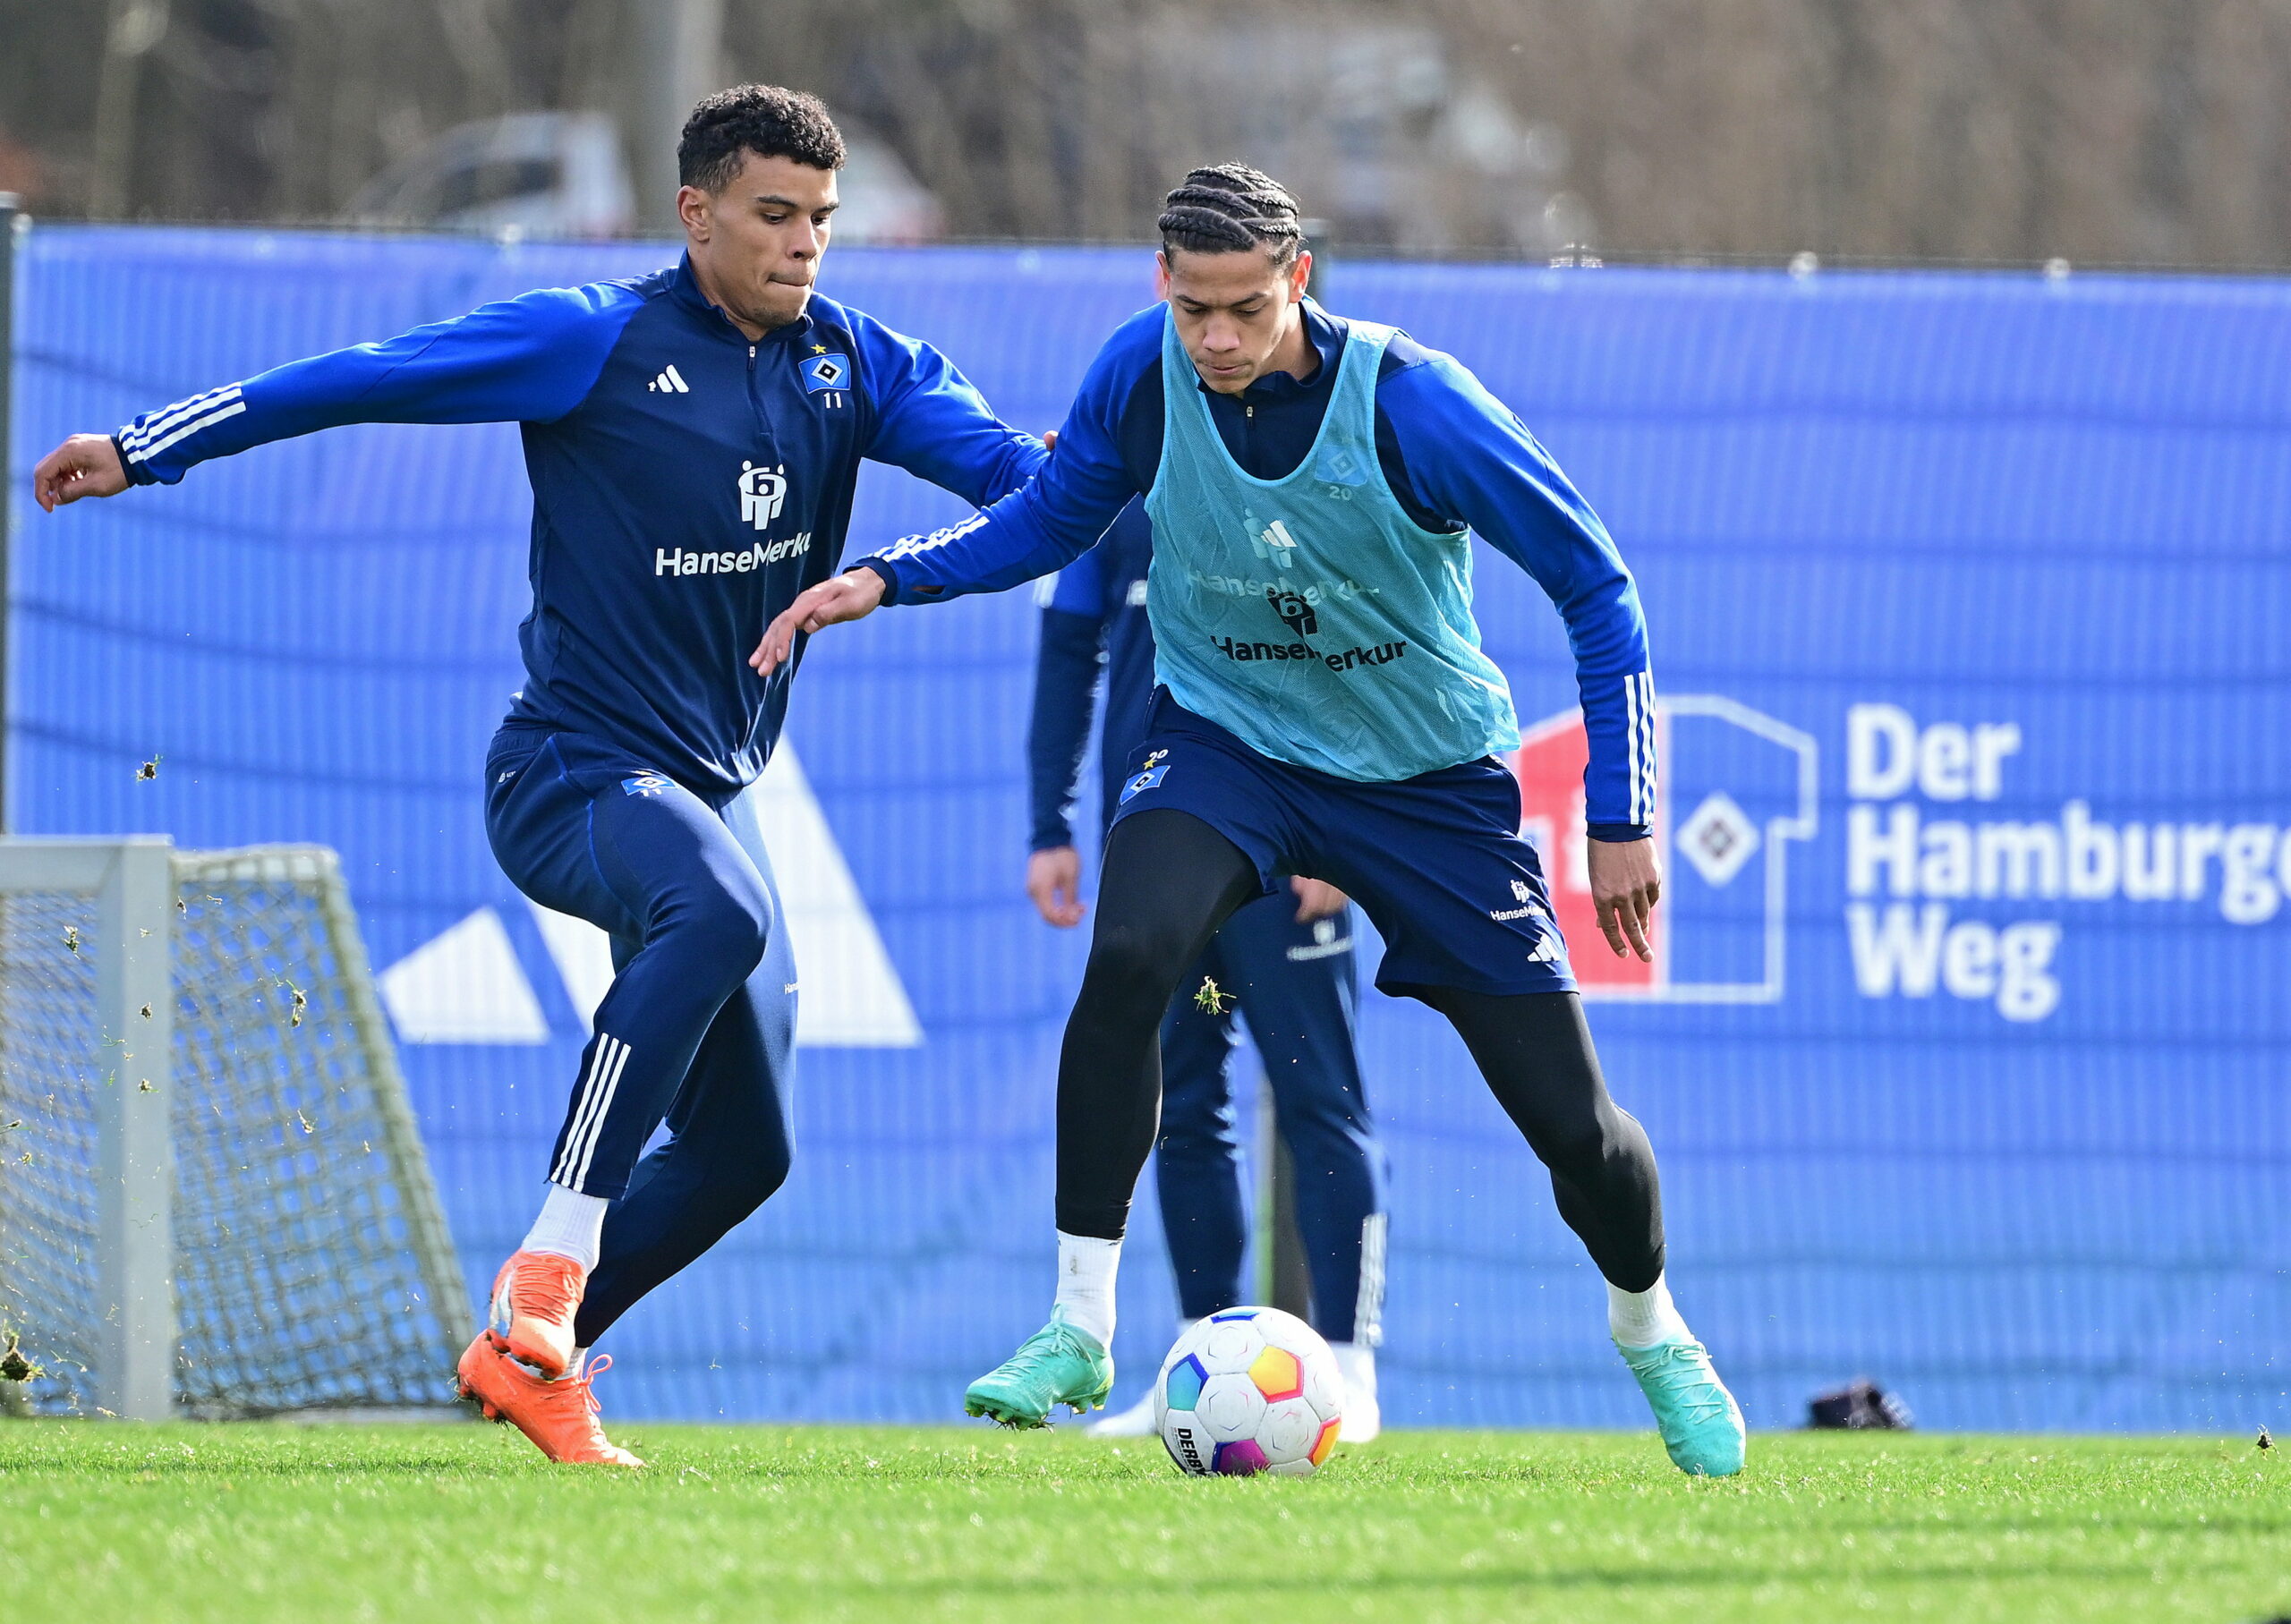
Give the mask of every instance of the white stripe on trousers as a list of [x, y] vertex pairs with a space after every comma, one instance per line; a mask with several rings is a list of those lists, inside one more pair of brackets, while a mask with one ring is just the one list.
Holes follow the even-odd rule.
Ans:
[[585, 1194], [585, 1182], [603, 1124], [610, 1110], [620, 1077], [631, 1051], [627, 1045], [621, 1044], [605, 1084], [602, 1100], [591, 1125], [587, 1144], [576, 1170], [574, 1189]]
[[586, 1167], [582, 1146], [592, 1138], [593, 1129], [600, 1123], [609, 1091], [603, 1087], [609, 1073], [615, 1082], [617, 1077], [617, 1056], [625, 1057], [626, 1046], [607, 1033], [600, 1033], [589, 1071], [583, 1081], [562, 1147], [549, 1180], [579, 1192], [579, 1178]]
[[570, 1123], [565, 1131], [564, 1142], [549, 1177], [552, 1183], [568, 1184], [575, 1147], [580, 1140], [594, 1101], [596, 1082], [609, 1060], [609, 1050], [613, 1040], [600, 1033], [592, 1052], [591, 1064], [573, 1106]]
[[1375, 1212], [1362, 1220], [1361, 1249], [1353, 1342], [1372, 1348], [1381, 1344], [1381, 1311], [1384, 1288], [1387, 1214]]

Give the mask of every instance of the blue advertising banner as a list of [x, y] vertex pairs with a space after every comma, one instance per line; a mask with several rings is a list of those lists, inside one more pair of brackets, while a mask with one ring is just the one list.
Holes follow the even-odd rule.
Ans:
[[[1610, 1082], [1663, 1157], [1674, 1292], [1760, 1426], [1797, 1424], [1810, 1392], [1863, 1373], [1901, 1390], [1928, 1425], [2229, 1430], [2291, 1416], [2291, 284], [2234, 280], [1342, 264], [1329, 302], [1456, 353], [1519, 412], [1603, 514], [1639, 579], [1654, 638], [1666, 896], [1654, 965], [1614, 960], [1588, 926], [1579, 826], [1583, 743], [1563, 635], [1535, 584], [1483, 549], [1479, 615], [1520, 700], [1523, 827], [1544, 846]], [[376, 337], [524, 289], [648, 271], [668, 249], [43, 225], [19, 250], [10, 815], [23, 832], [166, 831], [188, 846], [313, 839], [342, 851], [459, 1247], [481, 1283], [528, 1222], [608, 961], [589, 926], [528, 906], [493, 865], [479, 817], [482, 749], [517, 682], [529, 506], [514, 428], [362, 428], [278, 445], [55, 518], [27, 510], [30, 465], [55, 440], [311, 352]], [[822, 642], [805, 669], [764, 809], [802, 976], [796, 1177], [768, 1207], [614, 1331], [623, 1415], [951, 1420], [964, 1384], [1039, 1321], [1050, 1284], [1050, 1117], [1056, 1047], [1085, 944], [1039, 924], [1023, 896], [1023, 749], [1036, 610], [1017, 593], [878, 616]], [[1366, 1070], [1394, 1163], [1383, 1373], [1388, 1419], [1417, 1424], [1643, 1425], [1643, 1407], [1605, 1338], [1602, 1292], [1528, 1153], [1436, 1016], [1371, 994], [1363, 1016]], [[1144, 250], [835, 250], [822, 285], [837, 297], [947, 350], [1012, 422], [1053, 427], [1102, 338], [1152, 294]], [[1124, 1398], [1176, 1329], [1148, 1180], [1123, 1285]], [[860, 492], [856, 548], [960, 517], [961, 504], [892, 470], [872, 470]]]

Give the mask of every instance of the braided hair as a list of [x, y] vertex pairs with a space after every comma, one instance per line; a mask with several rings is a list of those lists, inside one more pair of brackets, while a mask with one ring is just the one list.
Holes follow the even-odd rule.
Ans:
[[1303, 242], [1297, 200], [1266, 174], [1246, 165], [1230, 163], [1196, 168], [1167, 197], [1158, 224], [1165, 255], [1180, 250], [1219, 254], [1264, 246], [1277, 268], [1292, 264]]

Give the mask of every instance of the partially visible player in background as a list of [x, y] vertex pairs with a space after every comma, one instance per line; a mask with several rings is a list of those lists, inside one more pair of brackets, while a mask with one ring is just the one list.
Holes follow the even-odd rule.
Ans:
[[[773, 615], [839, 565], [862, 458], [895, 463], [981, 506], [1021, 486], [1044, 457], [1042, 443], [1001, 423], [942, 354], [813, 293], [837, 203], [843, 139], [815, 98], [753, 84], [711, 96], [690, 116], [678, 149], [685, 259], [646, 277], [532, 293], [384, 341], [292, 363], [146, 414], [112, 435], [75, 435], [38, 464], [34, 492], [44, 508], [181, 479], [194, 463], [320, 429], [355, 422], [520, 422], [534, 507], [530, 569], [534, 605], [519, 634], [528, 676], [485, 760], [486, 820], [492, 849], [512, 881], [539, 905], [588, 920], [610, 934], [617, 977], [596, 1010], [532, 1228], [495, 1280], [489, 1325], [458, 1363], [463, 1390], [556, 1459], [636, 1467], [596, 1424], [585, 1352], [634, 1303], [699, 1256], [779, 1187], [791, 1163], [787, 1104], [797, 977], [752, 794], [781, 730], [793, 669], [758, 677], [742, 659]], [[669, 1137], [639, 1159], [665, 1118]]]
[[[1230, 1066], [1239, 1038], [1235, 1016], [1245, 1017], [1273, 1091], [1276, 1121], [1295, 1169], [1296, 1214], [1311, 1277], [1311, 1322], [1333, 1349], [1345, 1380], [1342, 1440], [1365, 1443], [1381, 1430], [1375, 1373], [1385, 1249], [1384, 1160], [1365, 1100], [1353, 1031], [1358, 992], [1350, 899], [1332, 885], [1296, 876], [1286, 889], [1242, 906], [1186, 974], [1161, 1025], [1163, 1105], [1154, 1157], [1158, 1198], [1182, 1314], [1188, 1322], [1239, 1305], [1248, 1225]], [[1130, 502], [1097, 545], [1054, 576], [1043, 611], [1029, 742], [1032, 834], [1026, 889], [1046, 923], [1069, 930], [1081, 923], [1080, 856], [1072, 830], [1102, 667], [1101, 831], [1111, 829], [1137, 745], [1145, 738], [1154, 684], [1154, 646], [1146, 604], [1153, 530], [1141, 500]], [[1108, 1435], [1150, 1435], [1154, 1426], [1151, 1386], [1137, 1403], [1091, 1429]]]

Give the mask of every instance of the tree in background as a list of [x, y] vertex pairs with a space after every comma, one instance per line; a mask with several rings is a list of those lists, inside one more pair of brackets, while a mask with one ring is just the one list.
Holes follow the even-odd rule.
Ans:
[[[1170, 176], [1203, 159], [1244, 155], [1289, 178], [1353, 245], [1538, 254], [1578, 241], [1627, 256], [1828, 254], [1875, 258], [2286, 266], [2291, 251], [2291, 0], [722, 0], [723, 75], [803, 84], [881, 136], [938, 199], [952, 235], [1054, 240], [1144, 237]], [[47, 213], [276, 221], [336, 218], [362, 183], [444, 128], [516, 110], [566, 107], [637, 118], [629, 72], [634, 0], [0, 0], [0, 177]]]

